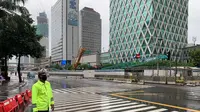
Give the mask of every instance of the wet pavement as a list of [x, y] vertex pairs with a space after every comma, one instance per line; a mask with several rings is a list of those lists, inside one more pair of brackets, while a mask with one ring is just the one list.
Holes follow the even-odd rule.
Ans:
[[[52, 88], [54, 92], [56, 100], [57, 103], [67, 100], [69, 102], [76, 102], [72, 100], [74, 99], [69, 99], [71, 94], [74, 98], [77, 94], [77, 97], [84, 97], [84, 95], [88, 95], [99, 94], [99, 100], [105, 102], [100, 98], [106, 95], [109, 98], [111, 98], [109, 94], [114, 92], [115, 93], [123, 93], [123, 96], [145, 100], [149, 101], [156, 102], [173, 105], [200, 110], [200, 87], [188, 87], [172, 86], [150, 85], [139, 85], [120, 83], [111, 82], [93, 79], [68, 79], [61, 77], [50, 77], [47, 79], [51, 82]], [[7, 91], [3, 93], [1, 91], [0, 94], [0, 99], [2, 100], [6, 99], [26, 90], [27, 89], [31, 89], [32, 85], [38, 80], [36, 79], [27, 79], [26, 82], [27, 82], [25, 86], [16, 88], [11, 88], [12, 90]], [[151, 107], [153, 105], [147, 105], [141, 102], [137, 105], [144, 105], [143, 109], [147, 108], [147, 109]], [[153, 108], [154, 107], [151, 108], [159, 111], [160, 107], [156, 106]], [[164, 108], [164, 107], [160, 109], [170, 111], [174, 109]], [[99, 106], [101, 103], [96, 107], [99, 112], [102, 109]], [[106, 105], [109, 107], [102, 108], [106, 110], [112, 105]], [[62, 97], [58, 97], [62, 94], [65, 95]], [[96, 110], [94, 109], [88, 108], [90, 109], [88, 110]], [[128, 100], [123, 100], [124, 103]], [[26, 76], [26, 73], [22, 75]], [[95, 96], [90, 98], [94, 98], [95, 100]], [[112, 103], [118, 103], [113, 101]], [[130, 104], [135, 102], [129, 102]], [[61, 108], [61, 107], [57, 105], [57, 107]], [[65, 98], [66, 95], [66, 99], [61, 98]], [[83, 102], [85, 101], [80, 100]], [[124, 106], [122, 109], [125, 108]], [[110, 108], [113, 109], [114, 111], [114, 108]], [[78, 103], [78, 98], [77, 101]]]
[[134, 91], [121, 93], [120, 95], [132, 98], [134, 98], [149, 101], [172, 105], [188, 108], [199, 110], [200, 110], [200, 87], [189, 87], [165, 86], [157, 86], [155, 87], [147, 88], [143, 89], [139, 89]]

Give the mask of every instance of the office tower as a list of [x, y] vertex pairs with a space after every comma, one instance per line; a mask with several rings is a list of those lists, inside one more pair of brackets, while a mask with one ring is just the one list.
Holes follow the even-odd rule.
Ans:
[[93, 9], [92, 8], [84, 7], [81, 11], [81, 44], [82, 44], [81, 46], [87, 50], [91, 51], [92, 54], [96, 53], [100, 53], [101, 51], [101, 21], [100, 14]]
[[51, 28], [52, 46], [52, 61], [60, 63], [61, 61], [66, 60], [68, 64], [71, 64], [73, 60], [77, 57], [79, 48], [80, 47], [79, 42], [79, 0], [58, 0], [52, 8], [51, 11]]
[[177, 56], [180, 60], [180, 50], [187, 44], [188, 26], [188, 0], [110, 0], [110, 57], [112, 63], [123, 63], [133, 61], [136, 54], [140, 54], [141, 58], [140, 59], [145, 61], [149, 58], [155, 57], [160, 54], [167, 54], [168, 51], [171, 51], [172, 59], [175, 60]]
[[39, 16], [37, 16], [37, 34], [39, 34], [47, 38], [49, 37], [49, 36], [48, 32], [49, 34], [48, 29], [48, 20], [47, 16], [45, 12], [41, 12], [43, 13], [39, 13]]

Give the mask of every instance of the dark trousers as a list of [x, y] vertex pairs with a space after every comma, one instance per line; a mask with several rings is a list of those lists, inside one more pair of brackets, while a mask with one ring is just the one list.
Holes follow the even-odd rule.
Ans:
[[37, 111], [40, 112], [50, 112], [48, 110], [46, 111]]

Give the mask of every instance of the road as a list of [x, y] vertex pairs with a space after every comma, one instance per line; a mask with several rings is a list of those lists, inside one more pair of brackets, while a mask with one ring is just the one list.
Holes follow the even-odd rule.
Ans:
[[[109, 112], [113, 111], [118, 112], [124, 111], [125, 112], [171, 112], [169, 111], [178, 112], [195, 111], [200, 110], [200, 87], [181, 87], [177, 86], [145, 85], [140, 85], [120, 83], [111, 82], [93, 79], [68, 79], [61, 77], [50, 77], [48, 80], [51, 82], [54, 95], [55, 103], [55, 112], [96, 112], [98, 111]], [[38, 80], [34, 79], [35, 80], [28, 80], [27, 84], [23, 87], [12, 90], [7, 92], [4, 96], [12, 96], [26, 89], [31, 89], [32, 84]]]

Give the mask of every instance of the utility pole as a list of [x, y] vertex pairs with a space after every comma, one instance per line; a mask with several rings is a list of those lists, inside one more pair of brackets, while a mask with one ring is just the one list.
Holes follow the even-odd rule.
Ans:
[[[161, 49], [159, 49], [158, 47], [157, 58], [157, 76], [159, 76], [159, 54]], [[161, 41], [161, 45], [158, 46], [161, 48], [162, 46], [162, 40], [164, 39], [161, 38], [159, 39], [158, 40], [157, 44], [160, 40]], [[161, 50], [161, 52], [162, 52], [162, 51]]]

